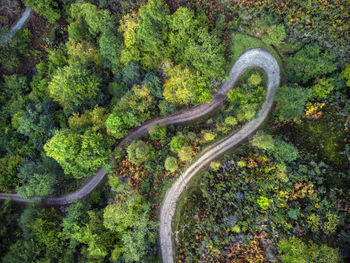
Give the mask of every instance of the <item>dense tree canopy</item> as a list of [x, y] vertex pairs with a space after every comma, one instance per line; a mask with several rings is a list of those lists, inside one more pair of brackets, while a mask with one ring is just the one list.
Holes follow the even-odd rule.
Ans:
[[53, 77], [51, 82], [48, 87], [50, 95], [53, 99], [62, 105], [65, 109], [70, 110], [78, 109], [86, 105], [94, 105], [98, 102], [101, 97], [101, 91], [99, 87], [101, 80], [94, 74], [89, 70], [79, 65], [69, 65], [62, 69], [58, 69], [56, 75]]
[[305, 106], [307, 101], [311, 94], [311, 91], [299, 87], [283, 86], [278, 89], [276, 94], [275, 99], [277, 103], [276, 110], [278, 111], [280, 120], [292, 120], [295, 118], [300, 118], [304, 111]]
[[46, 155], [56, 160], [61, 165], [64, 170], [65, 174], [78, 178], [86, 177], [97, 171], [98, 168], [103, 167], [108, 163], [112, 155], [111, 148], [111, 143], [114, 141], [100, 133], [96, 133], [89, 129], [82, 134], [68, 129], [63, 129], [56, 132], [56, 134], [45, 144], [44, 148]]
[[[266, 120], [248, 144], [237, 145], [233, 154], [228, 151], [218, 160], [212, 160], [202, 176], [189, 183], [186, 198], [180, 198], [173, 222], [175, 260], [179, 262], [257, 262], [268, 261], [297, 262], [302, 261], [341, 262], [341, 254], [347, 258], [349, 226], [348, 177], [350, 149], [348, 144], [350, 67], [348, 57], [349, 17], [346, 0], [329, 1], [215, 0], [139, 0], [125, 1], [113, 0], [85, 1], [63, 0], [2, 0], [0, 11], [0, 192], [16, 193], [29, 200], [37, 196], [62, 196], [96, 180], [84, 180], [103, 167], [109, 184], [85, 193], [87, 197], [68, 206], [50, 209], [45, 202], [24, 207], [10, 200], [0, 203], [0, 262], [158, 262], [160, 254], [157, 228], [158, 212], [167, 189], [193, 161], [211, 145], [237, 131], [256, 116], [265, 101], [268, 79], [263, 70], [253, 67], [244, 72], [227, 94], [227, 99], [211, 114], [183, 125], [153, 126], [147, 131], [137, 128], [147, 121], [186, 110], [200, 103], [209, 103], [217, 88], [228, 78], [229, 70], [240, 55], [250, 48], [262, 48], [270, 52], [280, 65], [282, 86], [276, 89], [274, 115]], [[10, 41], [3, 38], [24, 10], [22, 3], [35, 12]], [[135, 130], [144, 137], [123, 142], [124, 148], [114, 145]]]
[[323, 75], [331, 73], [336, 69], [337, 65], [335, 61], [336, 56], [331, 50], [323, 51], [319, 45], [315, 44], [309, 44], [288, 59], [287, 64], [287, 69], [288, 77], [292, 80], [297, 82], [306, 83], [313, 78], [317, 78]]

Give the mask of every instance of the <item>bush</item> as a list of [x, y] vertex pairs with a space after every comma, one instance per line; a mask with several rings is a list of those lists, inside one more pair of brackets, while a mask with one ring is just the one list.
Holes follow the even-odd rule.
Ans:
[[307, 244], [295, 237], [292, 237], [288, 239], [282, 239], [278, 244], [280, 251], [279, 251], [282, 256], [282, 262], [285, 263], [330, 263], [330, 262], [335, 263], [339, 262], [340, 260], [338, 249], [334, 249], [324, 244], [319, 246], [311, 241]]
[[289, 121], [295, 118], [300, 118], [304, 110], [305, 105], [307, 101], [311, 95], [311, 91], [298, 87], [283, 86], [278, 89], [275, 96], [276, 103], [277, 101], [276, 110], [278, 111], [280, 120], [287, 120]]
[[253, 74], [249, 77], [248, 82], [248, 84], [250, 84], [254, 86], [258, 86], [262, 81], [262, 79], [260, 75], [261, 74], [256, 73], [254, 74]]
[[316, 44], [307, 45], [293, 56], [289, 57], [287, 61], [286, 73], [288, 73], [289, 80], [296, 82], [300, 82], [306, 84], [310, 80], [330, 73], [336, 70], [337, 66], [336, 61], [336, 55], [329, 50], [325, 51], [321, 50], [321, 47]]
[[211, 132], [206, 132], [205, 134], [204, 132], [203, 138], [205, 142], [209, 142], [215, 139], [216, 135], [215, 133]]
[[178, 153], [178, 154], [180, 161], [185, 162], [191, 161], [195, 153], [192, 147], [187, 145], [182, 147], [181, 147]]
[[35, 12], [44, 17], [51, 23], [53, 23], [61, 17], [59, 5], [57, 1], [53, 0], [25, 0], [25, 5], [33, 9]]
[[292, 144], [286, 142], [281, 139], [277, 139], [274, 143], [274, 147], [273, 154], [278, 161], [282, 162], [286, 162], [288, 163], [293, 161], [298, 157], [299, 153], [297, 148]]
[[228, 116], [230, 117], [225, 118], [225, 124], [233, 127], [234, 126], [238, 124], [238, 122], [236, 118], [232, 116]]
[[327, 98], [328, 95], [332, 92], [334, 88], [334, 83], [333, 85], [334, 79], [330, 78], [326, 78], [324, 77], [320, 79], [317, 79], [316, 83], [312, 86], [312, 94], [311, 98], [317, 100], [321, 100]]
[[152, 140], [157, 140], [164, 139], [166, 136], [166, 126], [164, 125], [155, 125], [150, 128], [149, 133]]
[[283, 41], [286, 37], [285, 28], [283, 24], [279, 24], [281, 25], [273, 25], [267, 28], [266, 32], [262, 37], [262, 41], [269, 45], [273, 45], [278, 47]]
[[128, 146], [127, 151], [128, 155], [128, 159], [134, 164], [138, 165], [148, 160], [153, 154], [153, 150], [152, 146], [145, 142], [141, 140], [135, 140]]
[[173, 172], [178, 168], [177, 159], [174, 157], [168, 156], [165, 161], [165, 162], [164, 166], [167, 171]]
[[254, 136], [251, 142], [253, 146], [263, 149], [267, 151], [271, 151], [273, 150], [275, 146], [274, 144], [274, 140], [272, 136], [268, 134], [266, 134], [260, 131], [258, 131]]
[[170, 144], [170, 148], [172, 152], [177, 153], [180, 149], [185, 143], [185, 137], [181, 134], [182, 135], [175, 136], [171, 139]]

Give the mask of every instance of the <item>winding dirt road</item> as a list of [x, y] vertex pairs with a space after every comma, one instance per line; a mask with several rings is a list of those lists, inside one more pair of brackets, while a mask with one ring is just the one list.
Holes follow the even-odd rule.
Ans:
[[267, 117], [273, 106], [273, 97], [280, 82], [280, 70], [277, 62], [271, 54], [262, 49], [251, 49], [242, 54], [235, 63], [230, 72], [231, 80], [224, 83], [219, 92], [224, 96], [232, 88], [240, 75], [249, 67], [256, 66], [261, 68], [266, 71], [268, 78], [268, 84], [265, 103], [264, 101], [262, 108], [259, 112], [257, 118], [251, 120], [238, 131], [234, 132], [220, 141], [208, 147], [202, 152], [194, 163], [184, 171], [182, 175], [176, 180], [167, 192], [161, 208], [160, 219], [160, 241], [163, 263], [174, 263], [174, 258], [172, 236], [172, 221], [175, 211], [177, 202], [181, 194], [190, 180], [212, 161], [216, 159], [232, 148], [238, 145], [254, 133], [262, 124]]
[[18, 30], [20, 30], [25, 23], [31, 15], [32, 9], [31, 9], [27, 7], [20, 18], [15, 25], [13, 25], [8, 33], [2, 36], [1, 35], [0, 42], [5, 43], [12, 39]]
[[[243, 54], [236, 62], [230, 73], [231, 80], [224, 83], [212, 100], [210, 104], [205, 103], [188, 110], [169, 116], [148, 121], [141, 126], [135, 129], [118, 144], [117, 147], [123, 147], [127, 143], [147, 132], [152, 126], [160, 124], [166, 125], [183, 123], [195, 120], [202, 117], [211, 112], [223, 103], [226, 98], [227, 93], [242, 72], [247, 68], [253, 66], [259, 66], [265, 69], [268, 74], [269, 79], [269, 83], [267, 95], [267, 99], [264, 104], [258, 119], [252, 121], [242, 128], [246, 133], [247, 129], [245, 127], [251, 123], [258, 122], [263, 111], [265, 112], [267, 107], [271, 108], [272, 102], [272, 96], [275, 90], [270, 86], [275, 83], [278, 87], [279, 79], [279, 66], [270, 53], [262, 49], [252, 49]], [[89, 195], [102, 181], [106, 175], [105, 169], [101, 168], [93, 175], [77, 190], [71, 193], [59, 197], [51, 196], [39, 196], [32, 199], [28, 200], [17, 194], [12, 194], [0, 193], [0, 201], [3, 201], [10, 197], [14, 202], [25, 203], [30, 203], [42, 201], [49, 205], [55, 206], [64, 205], [68, 205], [79, 199], [82, 199]], [[270, 83], [274, 78], [277, 82], [276, 76], [278, 76], [278, 82], [274, 83]], [[115, 161], [113, 158], [112, 163]], [[215, 145], [207, 148], [208, 149]]]

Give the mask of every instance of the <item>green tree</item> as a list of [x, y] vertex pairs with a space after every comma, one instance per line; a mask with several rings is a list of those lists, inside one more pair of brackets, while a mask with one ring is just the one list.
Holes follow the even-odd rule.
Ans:
[[170, 146], [171, 151], [175, 153], [179, 153], [178, 152], [183, 145], [184, 147], [185, 142], [185, 138], [184, 135], [181, 134], [173, 137], [172, 138], [169, 144]]
[[122, 76], [122, 81], [128, 85], [130, 87], [136, 84], [140, 81], [141, 74], [140, 73], [140, 67], [138, 62], [133, 61], [133, 62], [128, 63], [122, 70], [121, 72]]
[[20, 220], [20, 227], [22, 228], [23, 232], [24, 239], [27, 241], [33, 241], [40, 246], [41, 253], [46, 253], [46, 255], [53, 259], [58, 259], [63, 249], [63, 243], [60, 237], [60, 226], [56, 223], [62, 220], [60, 216], [54, 208], [45, 209], [41, 209], [33, 207], [25, 209], [22, 214]]
[[[73, 3], [70, 9], [70, 13], [71, 17], [76, 20], [70, 24], [70, 28], [73, 24], [75, 28], [75, 26], [80, 24], [83, 28], [87, 28], [90, 35], [95, 38], [100, 32], [104, 32], [106, 29], [110, 29], [110, 26], [112, 26], [112, 23], [109, 11], [107, 10], [99, 10], [95, 5], [88, 3]], [[79, 37], [76, 41], [80, 41]]]
[[34, 161], [27, 160], [21, 163], [18, 168], [18, 172], [17, 177], [21, 179], [22, 185], [15, 187], [18, 194], [27, 199], [31, 199], [36, 196], [44, 196], [55, 193], [55, 187], [58, 181], [58, 178], [63, 177], [63, 173], [58, 164], [53, 160], [45, 157], [40, 160]]
[[154, 73], [150, 72], [145, 75], [143, 82], [146, 87], [151, 91], [151, 95], [156, 98], [162, 99], [163, 98], [162, 91], [163, 90], [162, 83], [161, 79]]
[[65, 174], [78, 178], [86, 177], [97, 171], [98, 168], [106, 166], [110, 160], [112, 155], [111, 146], [113, 142], [111, 138], [100, 133], [96, 133], [88, 129], [83, 134], [67, 129], [63, 129], [56, 132], [56, 133], [44, 146], [44, 148], [46, 155], [56, 160], [62, 167]]
[[66, 216], [64, 218], [61, 225], [62, 227], [62, 238], [70, 240], [70, 246], [74, 248], [79, 244], [79, 240], [82, 240], [83, 233], [82, 232], [85, 224], [87, 224], [89, 220], [88, 212], [90, 208], [90, 204], [85, 201], [78, 200], [73, 203], [67, 210]]
[[279, 113], [280, 120], [292, 120], [295, 118], [300, 118], [304, 110], [305, 105], [311, 94], [311, 91], [298, 87], [283, 86], [278, 89], [276, 93], [275, 98], [277, 104], [276, 109]]
[[179, 149], [178, 154], [180, 161], [184, 162], [188, 162], [191, 161], [195, 153], [192, 147], [188, 145], [185, 145]]
[[9, 192], [20, 183], [20, 182], [17, 177], [18, 167], [22, 160], [22, 158], [18, 155], [8, 155], [1, 158], [0, 159], [0, 191], [3, 192]]
[[170, 103], [165, 100], [160, 100], [162, 101], [159, 101], [158, 107], [160, 111], [160, 114], [161, 116], [165, 116], [175, 112], [176, 111], [176, 107], [175, 105]]
[[273, 25], [267, 28], [266, 32], [265, 33], [262, 37], [262, 41], [269, 45], [273, 45], [277, 47], [283, 42], [287, 35], [286, 36], [285, 28], [283, 24], [279, 24], [281, 25]]
[[25, 5], [31, 8], [37, 13], [45, 17], [51, 23], [53, 23], [61, 17], [59, 3], [55, 0], [25, 0]]
[[100, 132], [105, 133], [106, 129], [105, 123], [108, 116], [109, 115], [104, 112], [106, 112], [105, 108], [97, 106], [92, 110], [88, 110], [83, 113], [84, 114], [74, 113], [68, 120], [69, 126], [72, 130], [79, 131], [84, 131], [90, 128], [93, 132]]
[[132, 190], [125, 184], [121, 183], [119, 181], [116, 188], [114, 188], [118, 197], [115, 202], [109, 204], [104, 210], [103, 223], [106, 228], [114, 233], [118, 240], [115, 244], [111, 257], [114, 262], [121, 259], [126, 262], [139, 262], [145, 260], [142, 260], [146, 253], [150, 243], [154, 243], [154, 232], [149, 230], [153, 227], [149, 219], [149, 206], [145, 201], [142, 196]]
[[17, 33], [16, 37], [13, 38], [7, 42], [1, 41], [0, 46], [0, 69], [4, 72], [13, 72], [17, 68], [24, 66], [25, 58], [29, 56], [31, 39], [32, 35], [29, 29], [25, 29]]
[[116, 33], [115, 33], [110, 29], [106, 29], [102, 34], [100, 38], [99, 39], [99, 50], [103, 61], [106, 66], [111, 69], [115, 68], [119, 63], [120, 56], [119, 45], [120, 47], [122, 41], [121, 36], [120, 36]]
[[49, 93], [52, 98], [63, 106], [66, 110], [73, 110], [80, 106], [87, 105], [91, 106], [96, 104], [96, 101], [102, 97], [102, 93], [99, 88], [101, 80], [94, 74], [89, 70], [79, 65], [69, 65], [62, 69], [58, 69], [56, 74], [53, 77], [48, 87]]
[[334, 79], [332, 78], [327, 78], [323, 77], [323, 78], [318, 79], [312, 87], [312, 92], [311, 99], [320, 100], [327, 98], [328, 95], [332, 92], [334, 88], [334, 83], [333, 85]]
[[164, 125], [155, 125], [150, 128], [149, 133], [152, 140], [157, 140], [164, 139], [166, 136], [166, 126]]
[[258, 148], [263, 149], [267, 151], [271, 151], [274, 150], [275, 146], [274, 144], [274, 140], [272, 136], [268, 134], [266, 134], [260, 131], [258, 131], [254, 136], [252, 140], [251, 141], [252, 145]]
[[[196, 96], [197, 92], [202, 91], [207, 84], [201, 79], [199, 75], [192, 71], [188, 68], [181, 65], [178, 65], [174, 67], [167, 65], [163, 67], [165, 73], [167, 77], [164, 83], [164, 88], [163, 95], [168, 102], [175, 104], [188, 104], [197, 100]], [[212, 94], [203, 92], [202, 97], [210, 98]]]
[[341, 72], [341, 76], [346, 80], [346, 84], [349, 88], [350, 86], [350, 64], [346, 64], [343, 71]]
[[132, 163], [138, 165], [148, 160], [152, 157], [153, 153], [153, 149], [152, 146], [145, 142], [141, 140], [134, 140], [127, 148], [128, 158]]
[[276, 139], [274, 143], [274, 145], [273, 154], [278, 161], [282, 162], [286, 162], [288, 163], [294, 161], [298, 157], [299, 153], [297, 148], [292, 144], [286, 142], [281, 139]]
[[94, 258], [98, 260], [101, 260], [105, 258], [113, 247], [113, 245], [115, 242], [115, 234], [110, 231], [104, 227], [103, 222], [103, 217], [102, 213], [92, 211], [88, 211], [89, 219], [86, 225], [82, 228], [81, 235], [79, 242], [86, 244], [88, 246], [88, 250], [89, 256]]
[[263, 132], [258, 131], [254, 136], [252, 140], [251, 141], [252, 145], [256, 147], [267, 151], [268, 152], [273, 154], [277, 161], [282, 162], [286, 162], [288, 163], [293, 161], [297, 158], [299, 154], [298, 150], [293, 144], [289, 143], [286, 142], [279, 138], [274, 139], [272, 136]]
[[117, 106], [113, 111], [121, 111], [125, 114], [123, 118], [126, 123], [130, 123], [131, 126], [141, 123], [150, 118], [153, 108], [154, 110], [153, 99], [151, 96], [150, 91], [145, 85], [135, 85], [132, 90], [126, 93], [119, 101]]
[[336, 55], [330, 51], [322, 51], [320, 46], [316, 44], [309, 44], [288, 59], [287, 63], [287, 67], [286, 71], [288, 74], [289, 79], [297, 82], [306, 83], [313, 78], [317, 78], [330, 73], [336, 69], [337, 65], [335, 61], [336, 59]]
[[115, 109], [113, 113], [109, 115], [109, 116], [106, 121], [106, 125], [108, 133], [112, 135], [117, 139], [121, 139], [122, 138], [128, 134], [128, 129], [132, 127], [128, 121], [129, 120], [125, 121], [125, 115], [119, 112]]
[[140, 8], [139, 13], [139, 21], [136, 33], [136, 40], [140, 46], [141, 54], [141, 62], [142, 66], [146, 69], [157, 69], [160, 63], [164, 58], [168, 56], [166, 50], [165, 43], [167, 39], [168, 33], [168, 29], [166, 17], [169, 13], [169, 8], [163, 0], [149, 0], [146, 5]]
[[164, 166], [166, 170], [170, 172], [174, 172], [178, 167], [177, 159], [175, 157], [169, 156], [168, 156], [165, 161]]
[[297, 238], [294, 236], [288, 239], [282, 239], [278, 245], [280, 250], [281, 258], [283, 263], [305, 263], [309, 262], [316, 263], [325, 263], [332, 262], [336, 263], [341, 261], [340, 260], [338, 249], [331, 248], [324, 244], [318, 245], [311, 241], [310, 240], [308, 244]]
[[127, 14], [123, 16], [120, 22], [120, 24], [119, 31], [122, 32], [124, 40], [124, 44], [121, 48], [121, 56], [120, 60], [122, 64], [126, 65], [132, 61], [139, 61], [140, 59], [140, 48], [138, 44], [136, 42], [136, 32], [139, 22], [139, 14], [137, 13], [130, 13], [132, 14]]
[[56, 178], [54, 175], [46, 173], [47, 174], [41, 173], [34, 173], [33, 175], [28, 181], [25, 185], [22, 185], [16, 188], [17, 193], [23, 197], [27, 199], [31, 199], [35, 197], [36, 196], [46, 196], [53, 193], [54, 191], [54, 187], [56, 183]]
[[216, 35], [209, 32], [209, 21], [205, 15], [195, 16], [194, 11], [185, 7], [179, 7], [175, 13], [168, 17], [168, 21], [170, 30], [169, 39], [169, 48], [177, 64], [182, 64], [193, 68], [200, 72], [204, 80], [219, 79], [224, 76], [224, 67], [225, 61], [223, 53], [224, 53], [224, 49], [220, 39]]
[[54, 131], [57, 129], [57, 125], [55, 122], [55, 116], [51, 113], [55, 109], [55, 105], [52, 102], [47, 100], [42, 103], [35, 104], [31, 103], [27, 104], [25, 112], [21, 112], [17, 119], [14, 117], [12, 120], [16, 122], [17, 130], [20, 133], [26, 136], [28, 136], [31, 141], [36, 147], [40, 151], [47, 140], [54, 135]]

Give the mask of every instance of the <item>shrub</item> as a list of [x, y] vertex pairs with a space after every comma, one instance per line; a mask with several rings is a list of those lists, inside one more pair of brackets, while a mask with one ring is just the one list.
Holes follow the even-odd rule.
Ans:
[[346, 84], [349, 88], [350, 86], [350, 64], [346, 64], [344, 69], [341, 73], [341, 76], [346, 80]]
[[305, 263], [309, 262], [320, 263], [330, 263], [328, 262], [336, 263], [340, 261], [339, 252], [338, 254], [338, 249], [334, 249], [324, 244], [320, 245], [320, 246], [316, 244], [309, 240], [309, 244], [304, 243], [303, 241], [293, 236], [288, 239], [282, 239], [278, 245], [280, 250], [281, 258], [283, 263]]
[[274, 144], [275, 146], [273, 150], [273, 154], [277, 160], [278, 161], [282, 162], [286, 162], [288, 163], [293, 161], [298, 157], [299, 153], [297, 148], [292, 144], [286, 142], [281, 139], [276, 139]]
[[278, 89], [275, 96], [275, 99], [277, 103], [276, 108], [279, 114], [279, 120], [285, 120], [289, 121], [295, 118], [300, 118], [304, 110], [305, 105], [311, 94], [311, 91], [298, 87], [283, 86]]
[[234, 126], [238, 124], [238, 122], [236, 118], [232, 116], [228, 116], [230, 117], [226, 117], [225, 120], [225, 124], [233, 127]]
[[218, 171], [221, 166], [221, 163], [216, 161], [214, 161], [210, 163], [210, 167], [215, 171]]
[[332, 72], [336, 69], [337, 65], [335, 62], [336, 56], [335, 54], [328, 50], [326, 51], [322, 51], [320, 46], [313, 44], [309, 44], [288, 59], [286, 71], [290, 80], [298, 82], [305, 84], [311, 79], [320, 77], [320, 76], [328, 74]]
[[211, 132], [206, 132], [205, 134], [204, 132], [203, 138], [205, 142], [209, 142], [215, 139], [216, 135], [215, 133]]
[[181, 147], [178, 153], [178, 154], [180, 161], [185, 162], [191, 161], [195, 153], [194, 152], [193, 148], [190, 146], [186, 145], [186, 146]]
[[262, 81], [262, 79], [260, 75], [261, 74], [256, 74], [258, 73], [254, 74], [253, 74], [249, 77], [248, 82], [250, 84], [254, 86], [258, 86]]
[[272, 151], [274, 148], [274, 140], [272, 136], [264, 133], [260, 131], [258, 131], [254, 136], [251, 142], [253, 146], [269, 151]]
[[285, 29], [283, 24], [279, 24], [281, 25], [273, 25], [267, 28], [266, 32], [262, 37], [262, 41], [269, 45], [279, 46], [283, 41], [286, 37]]
[[172, 172], [173, 172], [178, 168], [177, 159], [174, 157], [168, 156], [165, 161], [165, 164], [164, 165], [166, 170]]
[[152, 146], [145, 142], [141, 140], [135, 140], [127, 147], [128, 159], [134, 164], [138, 165], [148, 160], [153, 154], [153, 150]]
[[155, 125], [150, 128], [149, 133], [152, 140], [157, 140], [164, 139], [166, 136], [166, 126], [164, 125]]
[[53, 0], [25, 0], [25, 5], [32, 8], [35, 12], [45, 17], [51, 23], [53, 23], [61, 17], [59, 5], [57, 1]]
[[270, 207], [270, 203], [274, 201], [272, 199], [268, 199], [268, 198], [264, 196], [260, 196], [257, 201], [258, 204], [262, 210], [266, 210]]
[[318, 78], [316, 82], [312, 87], [312, 94], [311, 98], [314, 99], [319, 100], [327, 98], [328, 95], [332, 92], [334, 88], [334, 84], [333, 83], [334, 79], [330, 78], [324, 78], [326, 77], [319, 79]]
[[182, 134], [180, 135], [175, 136], [171, 139], [170, 144], [170, 148], [172, 152], [177, 153], [180, 149], [185, 143], [185, 138]]

